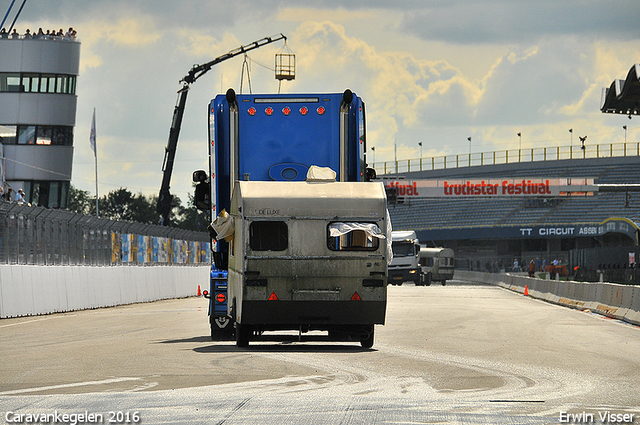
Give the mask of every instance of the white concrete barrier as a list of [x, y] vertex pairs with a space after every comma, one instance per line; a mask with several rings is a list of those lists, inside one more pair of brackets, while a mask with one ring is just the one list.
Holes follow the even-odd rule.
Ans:
[[456, 270], [453, 278], [458, 279], [494, 284], [519, 293], [523, 293], [526, 285], [530, 297], [573, 308], [592, 311], [604, 315], [629, 322], [636, 325], [640, 325], [640, 286], [609, 283], [595, 283], [536, 279], [522, 276]]
[[628, 311], [626, 318], [626, 320], [632, 323], [640, 324], [640, 287], [635, 286], [632, 292], [630, 296], [631, 296], [631, 300], [629, 301], [631, 306]]
[[112, 306], [191, 296], [195, 296], [199, 285], [203, 288], [209, 288], [209, 266], [125, 266], [103, 267], [13, 265], [0, 265], [0, 318], [36, 315]]

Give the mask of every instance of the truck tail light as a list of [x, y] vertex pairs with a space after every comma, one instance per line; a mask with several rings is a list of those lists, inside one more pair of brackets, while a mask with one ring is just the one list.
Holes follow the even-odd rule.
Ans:
[[273, 115], [274, 111], [272, 107], [267, 107], [265, 110], [266, 115], [270, 116]]
[[272, 291], [271, 295], [268, 298], [269, 301], [275, 301], [279, 300], [276, 294], [275, 295], [275, 291]]
[[222, 293], [217, 293], [216, 296], [216, 302], [221, 304], [226, 302], [227, 299], [226, 294]]
[[290, 115], [291, 113], [291, 108], [287, 107], [284, 107], [282, 110], [283, 114], [286, 116]]
[[326, 111], [327, 110], [323, 107], [321, 106], [317, 108], [317, 113], [320, 115], [324, 115]]
[[362, 301], [360, 296], [357, 291], [355, 292], [354, 293], [351, 298], [351, 301]]

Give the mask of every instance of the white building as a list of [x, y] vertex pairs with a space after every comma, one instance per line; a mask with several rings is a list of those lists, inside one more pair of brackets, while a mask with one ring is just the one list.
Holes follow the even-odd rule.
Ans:
[[2, 185], [5, 192], [11, 187], [14, 194], [21, 188], [26, 194], [26, 200], [34, 205], [56, 208], [66, 208], [72, 171], [73, 141], [77, 102], [76, 87], [80, 56], [80, 42], [75, 39], [60, 37], [34, 39], [21, 37], [15, 38], [0, 38], [0, 162]]

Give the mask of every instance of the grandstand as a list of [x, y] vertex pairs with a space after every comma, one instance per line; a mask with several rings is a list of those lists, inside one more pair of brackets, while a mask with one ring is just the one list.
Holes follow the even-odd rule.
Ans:
[[[405, 203], [388, 206], [394, 230], [415, 230], [422, 244], [450, 247], [456, 251], [457, 267], [483, 270], [490, 264], [501, 262], [504, 268], [509, 269], [516, 258], [521, 265], [532, 259], [546, 260], [546, 265], [555, 259], [568, 263], [571, 269], [575, 266], [578, 256], [577, 251], [600, 247], [628, 247], [627, 251], [634, 251], [638, 244], [637, 232], [640, 221], [640, 192], [599, 192], [592, 196], [507, 198], [503, 197], [429, 198], [407, 199]], [[593, 178], [595, 184], [640, 184], [640, 155], [618, 157], [569, 159], [507, 163], [388, 174], [380, 177], [401, 178], [412, 180], [474, 179], [565, 178]], [[628, 262], [626, 257], [618, 261]]]

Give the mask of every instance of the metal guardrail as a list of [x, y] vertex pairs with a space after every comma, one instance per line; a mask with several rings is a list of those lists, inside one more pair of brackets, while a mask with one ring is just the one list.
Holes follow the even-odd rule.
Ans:
[[431, 157], [374, 163], [373, 167], [378, 175], [391, 174], [405, 172], [438, 170], [474, 166], [493, 165], [526, 162], [574, 159], [640, 156], [640, 142], [625, 142], [608, 144], [588, 145], [583, 149], [579, 146], [564, 146], [507, 150]]
[[64, 210], [50, 209], [12, 202], [0, 201], [0, 264], [69, 265], [105, 266], [126, 264], [139, 265], [167, 264], [176, 265], [210, 264], [210, 241], [208, 233], [199, 232], [128, 221], [118, 221], [79, 214]]

